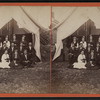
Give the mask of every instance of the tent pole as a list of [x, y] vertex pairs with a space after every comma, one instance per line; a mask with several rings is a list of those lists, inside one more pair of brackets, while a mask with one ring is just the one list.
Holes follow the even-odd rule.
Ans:
[[12, 18], [12, 34], [14, 34], [14, 20]]

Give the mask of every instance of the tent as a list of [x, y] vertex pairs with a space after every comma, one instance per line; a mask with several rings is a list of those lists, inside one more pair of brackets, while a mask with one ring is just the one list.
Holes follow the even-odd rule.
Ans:
[[[49, 12], [50, 14], [49, 10], [50, 12], [50, 7], [42, 7], [38, 6], [40, 7], [28, 6], [1, 6], [0, 9], [0, 29], [7, 23], [12, 19], [14, 19], [17, 23], [19, 28], [23, 28], [28, 30], [30, 33], [35, 34], [35, 42], [34, 49], [35, 47], [37, 57], [41, 60], [40, 47], [40, 32], [39, 30], [41, 29], [45, 31], [49, 30], [48, 29], [48, 25], [50, 24], [49, 22], [50, 16]], [[45, 16], [46, 15], [48, 16]], [[39, 24], [40, 23], [42, 24]]]
[[[100, 13], [100, 8], [98, 7], [69, 7], [67, 8], [66, 6], [67, 10], [65, 14], [64, 12], [65, 16], [65, 17], [62, 18], [65, 19], [61, 21], [63, 22], [61, 22], [51, 30], [57, 29], [57, 43], [55, 44], [56, 46], [56, 50], [53, 60], [54, 60], [58, 57], [59, 57], [61, 53], [61, 49], [63, 49], [63, 45], [62, 40], [71, 35], [83, 24], [89, 20], [89, 19], [93, 21], [94, 22], [97, 29], [100, 28], [100, 19], [99, 21]], [[60, 8], [58, 9], [60, 14], [61, 11]], [[55, 12], [57, 11], [57, 7], [53, 8], [56, 9]], [[62, 15], [61, 13], [60, 15]]]

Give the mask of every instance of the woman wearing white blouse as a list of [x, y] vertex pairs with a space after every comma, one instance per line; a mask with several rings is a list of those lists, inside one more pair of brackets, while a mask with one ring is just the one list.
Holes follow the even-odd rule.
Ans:
[[78, 57], [78, 62], [74, 63], [73, 66], [74, 64], [73, 68], [84, 69], [86, 69], [85, 64], [86, 66], [86, 58], [84, 54], [84, 51], [81, 51], [81, 53]]
[[9, 50], [10, 46], [10, 40], [9, 42], [8, 37], [6, 37], [4, 42], [2, 43], [5, 43]]
[[85, 50], [87, 46], [87, 44], [85, 40], [85, 36], [84, 37], [83, 35], [82, 40], [80, 43], [84, 46], [83, 47]]
[[5, 51], [1, 58], [0, 68], [10, 68], [9, 64], [10, 62], [8, 52], [6, 49]]

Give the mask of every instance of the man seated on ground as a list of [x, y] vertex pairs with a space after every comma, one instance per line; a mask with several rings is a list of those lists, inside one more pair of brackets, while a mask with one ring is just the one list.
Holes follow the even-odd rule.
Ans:
[[20, 60], [20, 56], [18, 54], [18, 50], [16, 49], [12, 57], [12, 60], [10, 64], [8, 65], [12, 68], [22, 68], [21, 64], [19, 63], [21, 63]]
[[75, 62], [73, 65], [73, 68], [82, 69], [86, 69], [86, 65], [85, 67], [86, 63], [86, 58], [84, 52], [84, 51], [83, 49], [78, 57], [77, 61], [79, 62]]
[[36, 52], [32, 45], [32, 42], [29, 42], [27, 50], [28, 50], [28, 53], [31, 61], [32, 60], [34, 64], [35, 62], [35, 56]]
[[18, 53], [18, 50], [16, 48], [15, 51], [12, 56], [12, 60], [16, 59], [17, 62], [20, 63], [20, 57]]
[[27, 48], [26, 50], [25, 48], [24, 53], [21, 59], [22, 65], [26, 68], [31, 67], [32, 61], [31, 61], [29, 56], [27, 52]]
[[98, 66], [96, 66], [96, 62], [94, 61], [96, 61], [95, 57], [94, 50], [92, 50], [89, 57], [89, 60], [86, 65], [87, 69], [98, 69]]

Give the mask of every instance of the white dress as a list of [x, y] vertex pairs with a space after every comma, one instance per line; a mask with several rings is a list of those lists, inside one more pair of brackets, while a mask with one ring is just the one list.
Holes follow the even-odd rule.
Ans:
[[74, 65], [73, 68], [84, 69], [86, 69], [85, 64], [86, 66], [86, 61], [84, 62], [81, 60], [86, 59], [85, 55], [80, 54], [78, 57], [78, 62], [76, 62], [72, 65]]
[[3, 54], [1, 60], [0, 64], [0, 68], [10, 68], [9, 63], [10, 65], [10, 61], [8, 62], [7, 63], [6, 59], [9, 59], [9, 55], [7, 54]]

